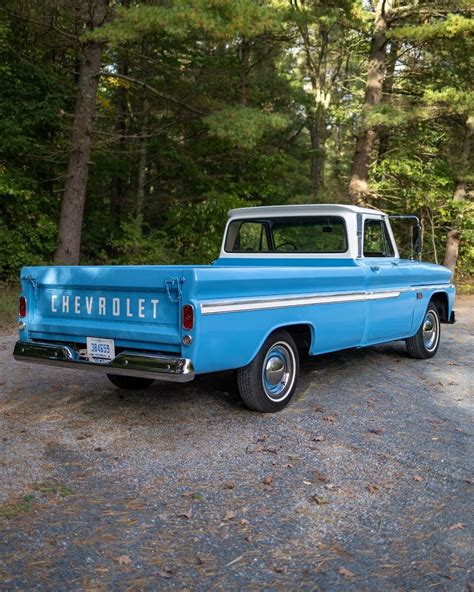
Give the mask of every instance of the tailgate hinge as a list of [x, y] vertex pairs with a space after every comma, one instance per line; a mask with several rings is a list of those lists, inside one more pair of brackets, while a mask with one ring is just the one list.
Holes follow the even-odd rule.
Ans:
[[[185, 279], [184, 277], [180, 278], [174, 277], [169, 279], [165, 280], [165, 285], [167, 294], [169, 299], [172, 303], [176, 303], [180, 301], [182, 294], [181, 286]], [[171, 292], [172, 290], [176, 290], [176, 295]]]

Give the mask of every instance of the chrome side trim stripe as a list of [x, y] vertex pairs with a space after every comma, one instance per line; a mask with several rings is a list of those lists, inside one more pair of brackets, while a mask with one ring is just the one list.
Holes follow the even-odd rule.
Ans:
[[439, 284], [425, 285], [425, 284], [408, 288], [408, 290], [416, 291], [420, 290], [439, 289], [453, 289], [455, 288], [454, 284], [449, 283], [451, 284]]
[[394, 289], [383, 289], [371, 291], [363, 291], [347, 293], [332, 293], [322, 294], [277, 296], [243, 299], [214, 300], [200, 302], [201, 315], [226, 313], [244, 311], [250, 311], [281, 308], [319, 304], [327, 304], [345, 302], [364, 301], [375, 300], [399, 297], [401, 293], [435, 289], [450, 289], [454, 288], [454, 284], [434, 284], [430, 285], [411, 286]]
[[400, 290], [383, 290], [376, 292], [364, 292], [321, 294], [317, 294], [302, 296], [289, 296], [247, 299], [248, 300], [239, 299], [224, 301], [212, 301], [202, 302], [200, 305], [202, 315], [234, 312], [243, 311], [250, 311], [301, 306], [319, 304], [324, 304], [372, 300], [392, 298], [396, 298], [400, 296]]

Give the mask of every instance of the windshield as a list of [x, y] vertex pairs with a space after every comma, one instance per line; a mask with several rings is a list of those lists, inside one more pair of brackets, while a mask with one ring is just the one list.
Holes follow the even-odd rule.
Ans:
[[231, 253], [266, 253], [270, 252], [287, 253], [343, 253], [347, 251], [348, 246], [344, 219], [337, 216], [306, 216], [304, 217], [282, 217], [259, 219], [236, 220], [231, 222], [228, 228], [225, 244], [225, 251]]

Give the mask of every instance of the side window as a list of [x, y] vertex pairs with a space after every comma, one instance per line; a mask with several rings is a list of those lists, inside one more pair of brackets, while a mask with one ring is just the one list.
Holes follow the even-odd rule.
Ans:
[[225, 249], [235, 252], [268, 252], [269, 250], [267, 234], [266, 229], [266, 225], [260, 222], [246, 221], [241, 223], [236, 234], [232, 245], [227, 244]]
[[364, 257], [394, 257], [394, 252], [386, 226], [383, 220], [367, 219], [364, 224]]

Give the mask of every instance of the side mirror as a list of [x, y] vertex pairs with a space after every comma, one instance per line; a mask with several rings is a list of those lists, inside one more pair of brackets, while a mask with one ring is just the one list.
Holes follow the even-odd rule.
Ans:
[[412, 251], [417, 258], [420, 259], [422, 251], [422, 231], [421, 227], [418, 222], [412, 229]]

